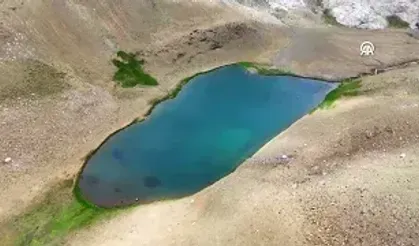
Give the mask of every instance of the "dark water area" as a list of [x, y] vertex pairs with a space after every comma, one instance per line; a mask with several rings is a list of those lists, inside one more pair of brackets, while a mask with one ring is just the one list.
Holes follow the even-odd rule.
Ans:
[[320, 81], [287, 76], [264, 76], [250, 73], [238, 65], [233, 65], [218, 69], [194, 78], [183, 88], [176, 98], [159, 104], [145, 121], [129, 126], [111, 137], [88, 159], [77, 184], [83, 198], [92, 203], [102, 207], [110, 207], [130, 205], [134, 203], [146, 203], [158, 200], [178, 198], [195, 193], [208, 186], [232, 172], [244, 161], [270, 140], [297, 120], [315, 108], [336, 85]]

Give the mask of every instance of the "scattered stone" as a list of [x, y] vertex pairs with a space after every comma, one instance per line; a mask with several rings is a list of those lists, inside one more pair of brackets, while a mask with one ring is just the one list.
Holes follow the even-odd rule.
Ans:
[[217, 43], [212, 43], [210, 46], [210, 50], [214, 50], [219, 49], [223, 47], [220, 43], [216, 42]]
[[161, 185], [161, 180], [154, 176], [148, 176], [144, 178], [143, 181], [144, 186], [148, 188], [153, 188], [157, 187]]
[[390, 127], [388, 125], [385, 129], [385, 131], [389, 133], [394, 134], [394, 130]]
[[[351, 27], [355, 27], [363, 29], [382, 29], [391, 25], [397, 24], [403, 26], [409, 25], [413, 31], [417, 29], [413, 26], [417, 23], [417, 2], [413, 1], [396, 1], [374, 0], [367, 1], [361, 0], [346, 1], [338, 0], [329, 0], [327, 1], [322, 1], [322, 5], [324, 9], [329, 9], [330, 15], [334, 17], [338, 23]], [[293, 1], [282, 1], [285, 2], [295, 2]], [[404, 6], [401, 8], [398, 6]]]
[[179, 59], [180, 59], [186, 55], [186, 53], [182, 52], [180, 54], [179, 52], [174, 60], [175, 60], [175, 61]]
[[409, 29], [408, 34], [410, 37], [417, 39], [419, 39], [419, 29]]
[[373, 132], [370, 131], [366, 131], [365, 134], [366, 138], [369, 139], [373, 137], [374, 136]]
[[6, 159], [5, 157], [4, 163], [8, 164], [9, 163], [13, 160], [12, 159], [11, 157], [7, 157]]
[[406, 156], [405, 152], [404, 154], [403, 152], [400, 156], [400, 158], [405, 158]]

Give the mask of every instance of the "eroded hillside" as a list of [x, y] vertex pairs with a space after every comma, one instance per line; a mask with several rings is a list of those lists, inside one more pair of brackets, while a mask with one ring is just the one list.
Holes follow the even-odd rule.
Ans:
[[[0, 244], [14, 242], [16, 237], [22, 237], [29, 243], [38, 227], [29, 228], [31, 232], [18, 235], [8, 226], [26, 222], [21, 215], [43, 206], [43, 194], [61, 194], [53, 199], [71, 199], [71, 185], [86, 156], [108, 136], [148, 111], [152, 101], [162, 97], [185, 77], [219, 66], [240, 61], [251, 61], [265, 63], [306, 76], [337, 79], [362, 75], [365, 80], [361, 96], [345, 100], [334, 108], [309, 115], [278, 137], [229, 177], [190, 198], [138, 208], [108, 222], [70, 236], [67, 245], [196, 245], [205, 238], [203, 245], [227, 245], [233, 241], [241, 245], [280, 242], [284, 245], [355, 245], [363, 240], [366, 245], [397, 245], [397, 235], [402, 235], [401, 243], [419, 243], [415, 229], [418, 210], [414, 195], [417, 190], [417, 126], [417, 76], [419, 56], [419, 41], [408, 35], [405, 29], [359, 30], [326, 25], [317, 1], [302, 2], [298, 1], [273, 1], [240, 1], [252, 8], [231, 1], [107, 0], [100, 1], [62, 0], [0, 0], [0, 198], [0, 228]], [[119, 50], [136, 53], [144, 62], [144, 69], [160, 82], [156, 87], [121, 88], [111, 79], [116, 70], [111, 61]], [[377, 44], [375, 57], [364, 58], [359, 56], [359, 46], [366, 39]], [[290, 165], [270, 161], [284, 153], [295, 156]], [[57, 191], [52, 188], [58, 183], [67, 185], [64, 190]], [[273, 7], [278, 9], [268, 16], [263, 8]], [[311, 8], [297, 11], [300, 2]], [[346, 200], [338, 203], [342, 193]]]

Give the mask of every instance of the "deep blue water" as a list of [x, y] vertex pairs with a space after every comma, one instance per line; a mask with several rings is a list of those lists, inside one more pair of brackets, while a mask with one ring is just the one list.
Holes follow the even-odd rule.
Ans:
[[129, 126], [108, 139], [88, 161], [81, 175], [79, 182], [83, 197], [94, 204], [105, 207], [127, 205], [137, 202], [141, 203], [164, 199], [180, 197], [194, 193], [215, 182], [235, 170], [243, 161], [254, 153], [268, 141], [318, 105], [336, 85], [320, 81], [284, 76], [263, 76], [250, 73], [238, 65], [231, 65], [196, 77], [185, 86], [175, 99], [166, 101], [158, 105], [145, 121]]

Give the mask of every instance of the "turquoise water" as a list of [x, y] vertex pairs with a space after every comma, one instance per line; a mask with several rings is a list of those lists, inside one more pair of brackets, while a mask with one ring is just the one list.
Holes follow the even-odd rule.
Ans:
[[135, 203], [142, 203], [185, 196], [196, 192], [208, 186], [232, 172], [247, 158], [253, 154], [268, 141], [318, 105], [324, 98], [327, 93], [334, 89], [335, 85], [316, 80], [284, 76], [264, 76], [250, 73], [238, 65], [231, 65], [196, 77], [185, 86], [175, 99], [166, 101], [158, 105], [145, 121], [129, 126], [108, 139], [89, 159], [81, 174], [78, 185], [84, 198], [90, 202], [103, 207], [123, 206]]

